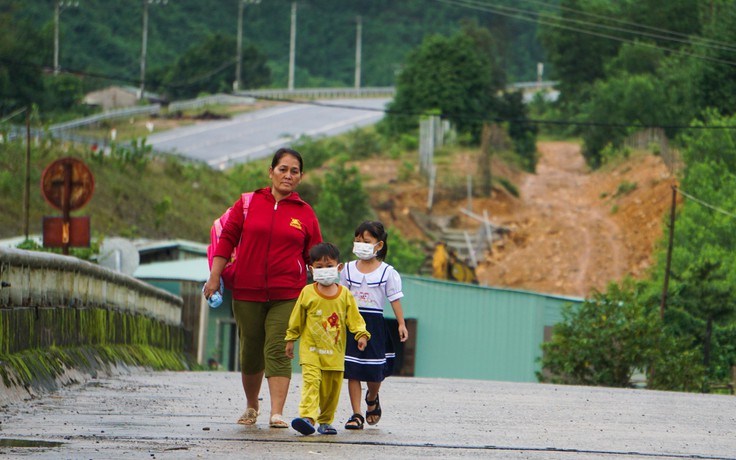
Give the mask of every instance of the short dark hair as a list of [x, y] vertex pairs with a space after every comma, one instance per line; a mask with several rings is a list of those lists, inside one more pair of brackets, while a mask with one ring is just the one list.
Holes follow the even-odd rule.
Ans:
[[310, 249], [309, 254], [311, 264], [324, 258], [332, 259], [340, 263], [340, 252], [338, 248], [333, 244], [328, 242], [323, 242], [315, 245]]
[[356, 228], [354, 236], [362, 236], [365, 231], [366, 231], [379, 241], [383, 241], [383, 246], [376, 255], [377, 258], [381, 260], [385, 260], [388, 248], [388, 234], [385, 230], [384, 225], [379, 221], [364, 221]]
[[271, 168], [276, 168], [276, 167], [284, 156], [289, 155], [293, 156], [298, 160], [300, 167], [300, 172], [303, 172], [303, 160], [301, 154], [295, 150], [288, 148], [282, 147], [277, 150], [274, 154], [272, 159]]

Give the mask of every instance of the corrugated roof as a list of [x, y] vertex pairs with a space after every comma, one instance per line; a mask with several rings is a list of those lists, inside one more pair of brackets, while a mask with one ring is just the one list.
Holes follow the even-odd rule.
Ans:
[[166, 248], [177, 247], [186, 251], [206, 255], [208, 244], [185, 240], [178, 239], [164, 240], [155, 240], [140, 239], [133, 241], [133, 243], [140, 253], [164, 249]]
[[209, 277], [209, 267], [207, 257], [174, 261], [159, 262], [141, 265], [136, 270], [133, 277], [143, 280], [162, 280], [181, 281], [206, 282]]

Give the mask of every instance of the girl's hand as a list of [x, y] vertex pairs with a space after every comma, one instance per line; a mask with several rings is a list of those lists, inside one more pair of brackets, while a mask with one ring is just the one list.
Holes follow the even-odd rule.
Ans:
[[366, 336], [362, 336], [359, 340], [358, 338], [357, 348], [361, 351], [365, 350], [365, 349], [367, 345], [367, 340], [368, 340]]
[[401, 324], [398, 328], [399, 336], [401, 342], [405, 342], [408, 338], [409, 334], [407, 329], [405, 325]]

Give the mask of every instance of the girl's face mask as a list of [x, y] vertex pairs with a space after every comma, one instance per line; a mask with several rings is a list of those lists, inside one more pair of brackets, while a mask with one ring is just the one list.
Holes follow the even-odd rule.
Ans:
[[313, 280], [321, 285], [325, 286], [329, 286], [339, 281], [339, 271], [337, 266], [333, 267], [317, 268], [312, 268], [312, 274]]
[[354, 242], [353, 252], [359, 259], [364, 260], [369, 260], [376, 256], [376, 254], [374, 251], [375, 247], [380, 243], [373, 244], [369, 243], [358, 242]]

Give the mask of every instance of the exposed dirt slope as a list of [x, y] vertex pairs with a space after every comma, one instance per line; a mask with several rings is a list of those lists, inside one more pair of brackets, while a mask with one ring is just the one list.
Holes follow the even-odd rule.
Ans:
[[[511, 232], [504, 240], [496, 243], [491, 253], [485, 255], [477, 270], [480, 283], [485, 285], [509, 287], [548, 293], [578, 296], [589, 295], [594, 289], [603, 290], [609, 282], [619, 280], [627, 274], [639, 278], [645, 276], [653, 261], [653, 249], [662, 236], [663, 222], [671, 203], [671, 187], [676, 181], [659, 156], [639, 154], [615, 166], [608, 166], [594, 172], [589, 172], [577, 144], [566, 142], [539, 142], [541, 156], [536, 174], [507, 173], [519, 189], [519, 199], [496, 189], [490, 199], [474, 199], [472, 203], [474, 213], [482, 214], [486, 209], [492, 222], [509, 228]], [[427, 190], [417, 184], [399, 184], [391, 170], [397, 170], [386, 165], [386, 171], [374, 171], [367, 183], [390, 182], [391, 187], [376, 187], [373, 196], [374, 204], [381, 208], [378, 216], [410, 238], [421, 237], [421, 232], [408, 215], [411, 208], [427, 209]], [[459, 208], [467, 206], [467, 198], [450, 199], [453, 193], [439, 193], [432, 210], [433, 215], [446, 214], [455, 216], [455, 226], [475, 229], [477, 223], [461, 214]], [[473, 159], [467, 159], [467, 165], [454, 164], [457, 169], [474, 168]], [[494, 165], [494, 173], [499, 175], [499, 167]]]

